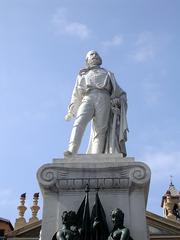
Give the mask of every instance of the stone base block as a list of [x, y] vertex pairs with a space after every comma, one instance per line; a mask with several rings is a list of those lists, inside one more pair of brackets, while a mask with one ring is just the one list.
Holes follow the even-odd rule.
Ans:
[[85, 195], [84, 190], [87, 183], [90, 188], [89, 198], [91, 210], [95, 199], [95, 192], [98, 187], [99, 189], [99, 196], [106, 214], [108, 224], [110, 231], [112, 227], [110, 214], [112, 209], [117, 208], [122, 209], [125, 215], [125, 220], [124, 225], [128, 227], [134, 240], [145, 240], [149, 239], [148, 237], [145, 213], [150, 181], [150, 169], [145, 163], [134, 161], [134, 158], [121, 158], [119, 154], [100, 154], [98, 155], [93, 154], [89, 155], [76, 155], [70, 158], [60, 159], [54, 159], [53, 163], [44, 165], [38, 170], [37, 175], [38, 180], [43, 196], [43, 208], [42, 231], [42, 240], [51, 240], [54, 234], [61, 226], [61, 216], [63, 211], [68, 210], [77, 211]]
[[15, 224], [15, 229], [21, 228], [26, 225], [26, 219], [23, 217], [19, 217], [21, 218], [17, 218]]

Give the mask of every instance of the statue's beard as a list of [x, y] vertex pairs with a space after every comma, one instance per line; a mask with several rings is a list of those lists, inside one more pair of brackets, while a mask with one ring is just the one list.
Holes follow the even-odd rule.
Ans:
[[92, 58], [94, 59], [89, 59], [87, 63], [88, 67], [99, 66], [101, 65], [101, 60], [98, 58]]

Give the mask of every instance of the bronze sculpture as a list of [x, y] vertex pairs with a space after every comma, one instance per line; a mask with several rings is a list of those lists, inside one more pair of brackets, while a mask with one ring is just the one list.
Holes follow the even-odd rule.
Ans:
[[56, 235], [56, 239], [59, 240], [80, 240], [80, 234], [77, 225], [77, 216], [75, 212], [73, 211], [68, 211], [70, 212], [64, 211], [62, 215], [62, 221], [63, 225], [62, 229], [57, 232]]
[[124, 213], [118, 208], [114, 208], [116, 209], [112, 210], [111, 217], [112, 215], [112, 221], [114, 226], [113, 229], [110, 234], [108, 238], [108, 240], [133, 240], [130, 236], [130, 232], [128, 228], [127, 228], [123, 225], [124, 223]]
[[123, 225], [124, 223], [124, 213], [118, 208], [113, 209], [111, 215], [113, 224], [114, 226], [109, 236], [108, 227], [104, 210], [98, 195], [98, 189], [97, 189], [95, 201], [92, 211], [90, 220], [89, 204], [88, 195], [89, 190], [89, 186], [87, 185], [85, 190], [86, 194], [79, 208], [77, 213], [74, 211], [64, 211], [62, 215], [62, 223], [63, 225], [61, 229], [54, 234], [53, 240], [91, 240], [89, 239], [96, 240], [133, 240], [130, 235], [129, 229]]

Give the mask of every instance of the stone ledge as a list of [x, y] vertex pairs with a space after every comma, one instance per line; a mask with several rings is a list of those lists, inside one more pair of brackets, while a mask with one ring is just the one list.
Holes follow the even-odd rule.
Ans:
[[122, 154], [77, 154], [75, 155], [71, 155], [73, 156], [66, 157], [62, 159], [57, 158], [53, 159], [53, 163], [65, 163], [82, 162], [89, 162], [87, 163], [94, 162], [122, 162], [124, 161], [129, 162], [133, 162], [136, 160], [132, 157], [128, 157], [124, 158], [120, 155]]
[[140, 162], [135, 162], [133, 158], [120, 158], [118, 154], [117, 155], [111, 154], [104, 154], [96, 155], [90, 154], [92, 155], [76, 155], [70, 158], [60, 159], [54, 159], [52, 164], [46, 164], [41, 167], [38, 171], [37, 176], [41, 188], [48, 189], [55, 192], [59, 192], [69, 190], [69, 191], [84, 190], [87, 183], [91, 189], [99, 188], [104, 189], [118, 190], [122, 189], [123, 190], [133, 188], [145, 188], [148, 192], [147, 186], [149, 186], [150, 176], [150, 170], [148, 166], [144, 163]]

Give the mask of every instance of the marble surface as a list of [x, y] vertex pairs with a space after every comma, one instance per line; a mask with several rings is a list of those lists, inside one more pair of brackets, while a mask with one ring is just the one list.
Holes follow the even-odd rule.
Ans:
[[119, 154], [91, 154], [89, 155], [77, 155], [70, 158], [58, 159], [54, 159], [52, 163], [43, 165], [38, 171], [37, 174], [38, 181], [42, 191], [44, 204], [43, 209], [42, 236], [44, 240], [51, 239], [53, 235], [61, 225], [61, 215], [64, 210], [72, 210], [77, 211], [84, 197], [84, 191], [86, 184], [89, 184], [90, 190], [89, 196], [90, 208], [92, 208], [95, 198], [95, 192], [96, 188], [99, 188], [99, 196], [104, 207], [109, 227], [111, 230], [112, 226], [110, 215], [111, 209], [118, 208], [122, 209], [125, 214], [125, 224], [129, 229], [134, 240], [144, 240], [148, 239], [145, 212], [149, 188], [150, 178], [151, 173], [149, 167], [144, 163], [135, 161], [135, 159], [130, 157], [126, 158], [122, 158]]
[[80, 70], [76, 80], [68, 110], [65, 120], [75, 119], [70, 138], [68, 148], [65, 152], [65, 156], [72, 153], [76, 154], [78, 152], [84, 132], [88, 123], [91, 121], [91, 132], [87, 152], [92, 154], [107, 153], [122, 153], [124, 157], [127, 155], [126, 150], [125, 143], [127, 140], [128, 127], [126, 114], [127, 110], [127, 94], [118, 84], [113, 73], [101, 67], [102, 61], [101, 57], [96, 51], [92, 50], [87, 53], [86, 58], [86, 68]]

